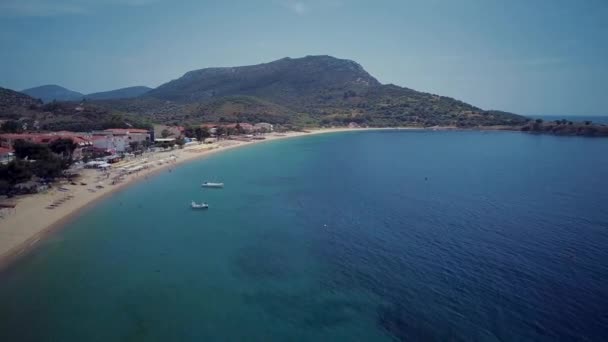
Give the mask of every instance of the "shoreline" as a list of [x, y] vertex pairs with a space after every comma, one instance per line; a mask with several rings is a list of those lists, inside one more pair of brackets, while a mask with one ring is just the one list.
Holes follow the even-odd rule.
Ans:
[[[321, 129], [299, 132], [274, 133], [266, 135], [266, 139], [249, 141], [224, 140], [220, 142], [218, 147], [212, 149], [202, 148], [209, 145], [199, 145], [189, 146], [182, 149], [155, 153], [149, 156], [158, 161], [172, 155], [178, 157], [173, 162], [169, 162], [126, 176], [124, 181], [115, 185], [109, 185], [111, 179], [99, 180], [100, 171], [91, 169], [84, 169], [78, 183], [85, 181], [88, 186], [76, 185], [59, 185], [48, 191], [36, 194], [20, 196], [16, 199], [18, 204], [14, 212], [7, 215], [0, 221], [0, 273], [7, 270], [20, 259], [26, 256], [39, 245], [42, 241], [63, 228], [71, 221], [101, 201], [127, 189], [131, 186], [154, 176], [160, 172], [171, 169], [192, 161], [200, 160], [215, 154], [242, 147], [255, 145], [266, 142], [320, 134], [344, 132], [378, 130], [420, 130], [417, 128], [339, 128]], [[52, 201], [70, 195], [74, 198], [67, 201], [60, 206], [53, 209], [46, 208]], [[94, 184], [103, 185], [102, 189], [89, 190]], [[69, 188], [70, 192], [61, 192], [57, 189], [61, 186]]]

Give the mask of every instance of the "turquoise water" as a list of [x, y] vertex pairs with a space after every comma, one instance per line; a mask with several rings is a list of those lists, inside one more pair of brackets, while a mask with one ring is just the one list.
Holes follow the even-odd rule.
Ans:
[[[389, 341], [393, 340], [532, 341], [598, 341], [608, 336], [608, 139], [542, 136], [508, 132], [414, 132], [378, 131], [321, 135], [274, 142], [234, 150], [184, 165], [126, 189], [86, 212], [44, 242], [40, 248], [0, 276], [0, 341]], [[225, 190], [200, 189], [202, 180], [225, 181]], [[209, 211], [189, 210], [190, 200], [210, 202]]]

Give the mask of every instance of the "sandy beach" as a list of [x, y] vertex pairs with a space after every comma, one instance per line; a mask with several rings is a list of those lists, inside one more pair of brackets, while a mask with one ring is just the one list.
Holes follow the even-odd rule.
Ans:
[[[0, 221], [0, 269], [5, 267], [34, 247], [46, 235], [61, 227], [72, 217], [82, 209], [138, 181], [144, 180], [162, 170], [173, 168], [182, 163], [236, 148], [271, 141], [309, 135], [347, 131], [366, 130], [362, 128], [356, 129], [336, 128], [314, 130], [306, 132], [271, 133], [266, 135], [266, 139], [249, 141], [225, 140], [211, 146], [207, 145], [194, 145], [166, 152], [149, 153], [135, 160], [118, 163], [110, 172], [109, 176], [96, 169], [83, 169], [76, 185], [67, 183], [57, 186], [45, 192], [33, 195], [20, 196], [15, 199], [17, 204], [15, 209], [4, 210], [3, 217]], [[153, 166], [123, 177], [121, 182], [114, 183], [113, 179], [119, 174], [119, 168], [137, 164], [146, 163]], [[59, 205], [49, 208], [51, 204], [61, 202]]]

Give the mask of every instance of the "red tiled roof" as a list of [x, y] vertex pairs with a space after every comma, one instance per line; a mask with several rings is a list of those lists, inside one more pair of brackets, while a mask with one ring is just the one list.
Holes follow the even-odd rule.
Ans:
[[113, 129], [108, 129], [104, 130], [105, 132], [118, 133], [126, 134], [131, 133], [149, 133], [149, 131], [145, 129], [134, 129], [128, 128], [130, 129], [116, 128], [111, 128]]
[[1, 134], [0, 138], [13, 141], [21, 139], [24, 140], [40, 144], [47, 144], [55, 140], [63, 138], [66, 139], [71, 139], [75, 143], [79, 145], [83, 145], [90, 144], [90, 139], [72, 132], [63, 132], [63, 134], [53, 133], [39, 133], [41, 134], [35, 133], [11, 134]]
[[14, 151], [12, 148], [2, 147], [0, 147], [0, 155], [4, 155], [10, 153]]

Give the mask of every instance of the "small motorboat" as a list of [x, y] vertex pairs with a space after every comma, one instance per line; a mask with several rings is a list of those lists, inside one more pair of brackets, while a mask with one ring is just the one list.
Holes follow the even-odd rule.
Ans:
[[191, 208], [194, 209], [208, 209], [208, 207], [209, 207], [207, 203], [203, 203], [205, 202], [199, 204], [194, 201], [192, 201], [191, 204]]
[[212, 188], [222, 188], [224, 187], [224, 183], [205, 182], [204, 182], [200, 185], [203, 187]]

